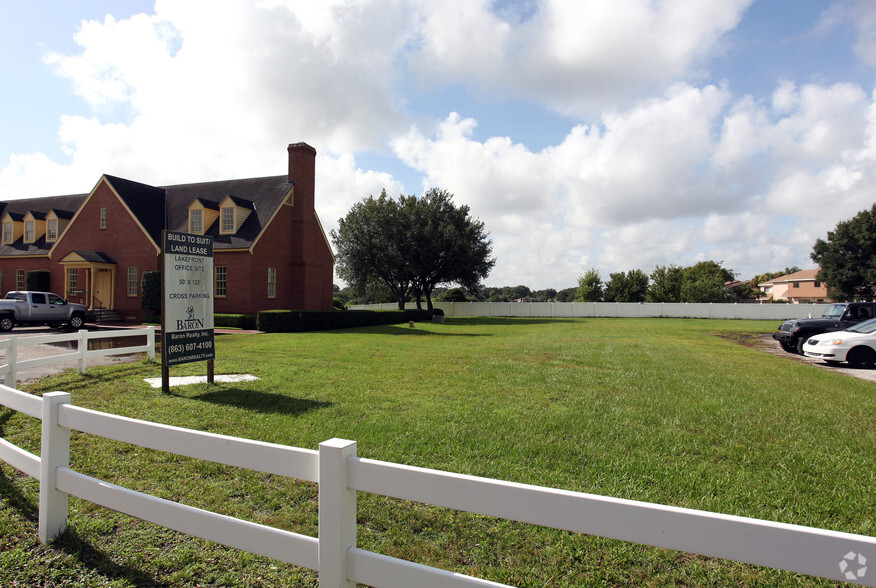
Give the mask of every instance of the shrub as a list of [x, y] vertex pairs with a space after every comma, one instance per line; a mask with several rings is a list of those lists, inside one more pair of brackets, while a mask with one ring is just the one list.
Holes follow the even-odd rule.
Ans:
[[248, 314], [214, 314], [214, 327], [222, 327], [246, 329], [254, 329], [256, 326], [256, 316]]
[[406, 323], [411, 321], [424, 322], [430, 320], [430, 313], [426, 310], [382, 311], [348, 311], [344, 312], [330, 311], [294, 311], [271, 310], [258, 312], [257, 329], [266, 332], [298, 332], [345, 329], [390, 324]]
[[26, 275], [26, 290], [33, 291], [50, 291], [50, 272], [46, 269], [28, 271]]
[[162, 296], [161, 271], [157, 270], [144, 272], [142, 277], [141, 298], [141, 308], [145, 310], [149, 310], [156, 314], [160, 314], [162, 306]]

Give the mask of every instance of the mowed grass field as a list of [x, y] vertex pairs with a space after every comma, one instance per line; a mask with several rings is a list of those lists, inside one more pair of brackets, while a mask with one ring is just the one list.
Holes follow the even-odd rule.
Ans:
[[[250, 373], [262, 379], [252, 383], [186, 386], [165, 396], [142, 381], [160, 375], [159, 365], [139, 362], [89, 370], [87, 377], [73, 372], [25, 386], [29, 392], [69, 391], [76, 405], [172, 425], [312, 449], [335, 436], [357, 441], [359, 456], [499, 479], [876, 536], [876, 384], [761, 351], [744, 343], [776, 328], [777, 322], [664, 319], [456, 319], [439, 324], [400, 325], [347, 331], [275, 335], [225, 335], [217, 337], [216, 373]], [[517, 586], [728, 586], [822, 586], [830, 581], [684, 553], [559, 531], [359, 493], [358, 546], [385, 554]], [[175, 533], [72, 498], [68, 531], [52, 545], [42, 547], [37, 538], [38, 484], [5, 464], [0, 467], [0, 585], [11, 586], [317, 586], [317, 573]], [[188, 459], [73, 433], [70, 464], [77, 470], [138, 491], [313, 536], [317, 536], [317, 487], [313, 484]], [[39, 422], [0, 407], [0, 436], [39, 454]], [[202, 362], [171, 369], [172, 376], [205, 373]]]

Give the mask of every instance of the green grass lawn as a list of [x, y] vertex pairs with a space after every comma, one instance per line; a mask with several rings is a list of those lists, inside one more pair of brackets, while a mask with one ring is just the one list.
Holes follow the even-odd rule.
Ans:
[[[777, 322], [662, 319], [474, 319], [308, 334], [217, 336], [216, 373], [252, 373], [261, 381], [176, 388], [167, 396], [142, 381], [161, 374], [158, 364], [134, 363], [70, 373], [28, 385], [30, 392], [68, 391], [76, 405], [146, 420], [312, 449], [332, 436], [356, 440], [359, 456], [486, 477], [876, 536], [876, 384], [760, 351], [743, 344], [747, 337], [773, 331]], [[729, 585], [795, 586], [832, 585], [826, 581], [722, 560], [537, 527], [359, 493], [358, 545], [365, 549], [518, 586]], [[71, 498], [68, 532], [48, 547], [37, 540], [38, 484], [4, 464], [0, 469], [0, 578], [9, 586], [317, 586], [316, 573], [181, 535]], [[73, 433], [70, 462], [74, 469], [139, 491], [316, 537], [317, 533], [317, 487], [312, 484], [198, 461]], [[0, 435], [38, 455], [39, 421], [0, 408]], [[171, 375], [204, 374], [202, 362], [171, 369]]]

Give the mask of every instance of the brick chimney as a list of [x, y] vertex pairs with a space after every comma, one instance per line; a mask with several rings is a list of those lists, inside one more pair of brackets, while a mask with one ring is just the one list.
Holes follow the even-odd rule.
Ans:
[[315, 171], [315, 164], [316, 150], [311, 145], [301, 142], [288, 145], [287, 151], [289, 156], [288, 179], [290, 183], [294, 183], [294, 197], [293, 201], [294, 217], [303, 218], [314, 212]]

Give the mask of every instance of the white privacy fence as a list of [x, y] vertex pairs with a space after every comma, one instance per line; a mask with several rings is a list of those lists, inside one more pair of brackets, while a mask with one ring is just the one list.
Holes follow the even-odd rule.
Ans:
[[[785, 320], [791, 318], [819, 317], [829, 305], [825, 304], [679, 303], [607, 303], [579, 302], [557, 303], [473, 302], [436, 302], [433, 307], [443, 310], [446, 316], [495, 317], [574, 318], [617, 317], [637, 318], [658, 317], [723, 319]], [[351, 305], [350, 310], [398, 310], [396, 302], [370, 305]], [[416, 303], [406, 303], [406, 309], [416, 309]]]
[[[155, 361], [155, 326], [149, 326], [144, 329], [130, 330], [116, 330], [92, 332], [84, 330], [69, 334], [51, 334], [32, 336], [11, 336], [7, 339], [0, 340], [0, 350], [5, 351], [5, 363], [0, 366], [0, 374], [4, 379], [5, 384], [12, 387], [16, 385], [17, 373], [26, 369], [60, 363], [77, 362], [78, 371], [86, 375], [89, 359], [114, 355], [124, 355], [145, 352], [150, 361]], [[21, 347], [46, 344], [54, 345], [77, 342], [75, 350], [59, 353], [37, 358], [23, 360], [17, 359]], [[146, 340], [145, 344], [120, 347], [113, 346], [103, 349], [89, 349], [89, 341], [107, 341], [115, 339], [145, 336]]]
[[[0, 385], [0, 405], [42, 420], [41, 458], [0, 438], [0, 459], [40, 481], [38, 538], [45, 544], [66, 529], [69, 495], [178, 531], [317, 571], [321, 588], [354, 587], [356, 582], [379, 587], [433, 586], [438, 587], [497, 586], [501, 584], [378, 554], [357, 547], [356, 493], [362, 491], [506, 519], [754, 564], [876, 587], [876, 565], [876, 538], [859, 535], [483, 478], [356, 457], [356, 442], [336, 438], [322, 443], [316, 451], [196, 431], [118, 416], [74, 406], [68, 393], [52, 391], [41, 398]], [[195, 508], [117, 486], [70, 469], [70, 434], [72, 430], [170, 453], [318, 483], [319, 511], [318, 538], [307, 536]]]

